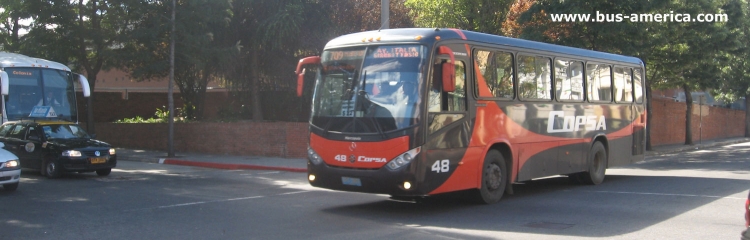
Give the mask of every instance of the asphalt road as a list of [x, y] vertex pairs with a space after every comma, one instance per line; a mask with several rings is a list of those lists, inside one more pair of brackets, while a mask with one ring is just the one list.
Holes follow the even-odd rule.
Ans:
[[743, 209], [750, 183], [750, 143], [651, 157], [645, 162], [609, 170], [604, 183], [597, 186], [573, 185], [564, 177], [552, 177], [514, 186], [515, 193], [492, 205], [472, 205], [461, 200], [459, 194], [434, 198], [422, 203], [391, 201], [387, 196], [329, 191], [312, 188], [307, 184], [304, 173], [250, 170], [222, 170], [121, 161], [109, 177], [98, 177], [95, 173], [65, 175], [62, 179], [47, 179], [33, 172], [24, 171], [20, 187], [14, 192], [0, 191], [0, 239], [385, 239], [576, 239], [589, 238], [612, 239], [737, 239], [744, 228]]

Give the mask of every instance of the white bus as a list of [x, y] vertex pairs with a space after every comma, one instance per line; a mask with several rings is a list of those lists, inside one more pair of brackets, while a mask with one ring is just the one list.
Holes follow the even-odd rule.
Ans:
[[0, 72], [2, 103], [1, 122], [16, 121], [29, 118], [32, 110], [36, 106], [50, 106], [57, 119], [78, 123], [75, 81], [78, 81], [84, 97], [90, 97], [90, 89], [87, 79], [79, 74], [72, 73], [70, 68], [60, 63], [13, 53], [0, 52]]

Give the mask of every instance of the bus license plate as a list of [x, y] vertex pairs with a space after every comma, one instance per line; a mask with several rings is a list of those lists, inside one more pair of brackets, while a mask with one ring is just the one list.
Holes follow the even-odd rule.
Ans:
[[90, 162], [91, 164], [95, 164], [106, 163], [107, 161], [107, 159], [103, 157], [98, 157], [96, 158], [90, 158]]
[[361, 181], [359, 178], [343, 177], [342, 178], [342, 182], [344, 185], [357, 186], [363, 186], [361, 185]]

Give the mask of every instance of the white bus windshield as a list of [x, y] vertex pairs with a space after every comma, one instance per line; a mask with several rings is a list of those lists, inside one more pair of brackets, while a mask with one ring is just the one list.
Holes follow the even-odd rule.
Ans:
[[327, 131], [347, 133], [382, 133], [405, 128], [417, 124], [419, 119], [421, 93], [424, 85], [422, 73], [423, 67], [426, 61], [426, 48], [420, 45], [389, 45], [330, 50], [323, 52], [321, 59], [322, 69], [316, 85], [313, 101], [312, 124]]
[[22, 68], [5, 68], [5, 72], [7, 72], [9, 77], [9, 94], [5, 101], [5, 108], [8, 120], [12, 121], [28, 118], [34, 106], [51, 106], [57, 115], [57, 119], [77, 122], [77, 111], [75, 97], [75, 91], [73, 78], [71, 72], [53, 69], [31, 68]]

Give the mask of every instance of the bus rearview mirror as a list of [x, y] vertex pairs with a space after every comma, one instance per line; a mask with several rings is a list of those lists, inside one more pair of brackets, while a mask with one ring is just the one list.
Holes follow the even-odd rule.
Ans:
[[449, 47], [445, 46], [440, 46], [438, 49], [438, 54], [443, 55], [448, 55], [450, 61], [445, 63], [441, 64], [442, 78], [442, 86], [444, 92], [451, 92], [455, 91], [455, 57], [452, 51]]
[[9, 92], [8, 90], [9, 86], [9, 77], [7, 73], [7, 72], [2, 71], [1, 73], [0, 71], [0, 93], [4, 96], [8, 96]]
[[307, 57], [299, 60], [295, 73], [298, 75], [297, 80], [297, 96], [300, 97], [302, 96], [304, 85], [304, 76], [305, 74], [304, 65], [315, 64], [320, 64], [321, 60], [319, 56], [310, 56], [312, 57]]
[[78, 79], [80, 84], [82, 88], [83, 96], [85, 97], [89, 97], [90, 95], [90, 87], [87, 78], [82, 75], [78, 74]]

